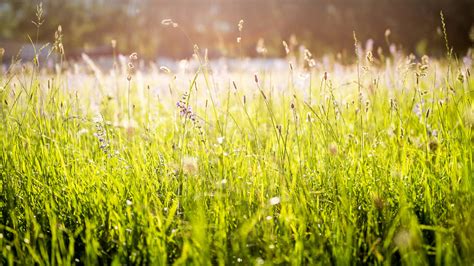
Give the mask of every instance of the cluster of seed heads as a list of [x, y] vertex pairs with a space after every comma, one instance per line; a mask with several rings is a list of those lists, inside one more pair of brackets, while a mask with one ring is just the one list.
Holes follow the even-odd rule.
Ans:
[[427, 72], [426, 74], [429, 64], [429, 57], [425, 55], [421, 58], [421, 62], [417, 64], [416, 79], [417, 77], [417, 85], [419, 82], [419, 78], [422, 77], [426, 76]]
[[53, 44], [53, 50], [60, 54], [60, 55], [64, 55], [64, 49], [62, 40], [63, 38], [62, 30], [62, 26], [60, 25], [59, 25], [55, 33], [55, 40]]
[[390, 109], [394, 111], [397, 111], [398, 110], [398, 106], [397, 101], [396, 99], [390, 99]]
[[241, 32], [243, 28], [244, 20], [241, 19], [238, 24], [238, 28], [239, 32]]
[[242, 38], [241, 35], [243, 27], [244, 22], [245, 21], [241, 19], [238, 24], [238, 30], [240, 35], [239, 36], [238, 38], [237, 36], [237, 43], [240, 43]]
[[37, 6], [36, 9], [36, 13], [35, 13], [37, 21], [32, 21], [33, 24], [38, 28], [44, 23], [43, 10], [43, 5], [41, 1]]
[[138, 56], [136, 52], [134, 52], [129, 56], [129, 60], [127, 69], [128, 71], [127, 80], [130, 81], [132, 77], [132, 75], [135, 71], [135, 67], [134, 62], [138, 60]]
[[316, 62], [313, 58], [312, 54], [308, 49], [304, 49], [304, 57], [305, 63], [306, 61], [309, 68], [314, 68], [316, 66]]

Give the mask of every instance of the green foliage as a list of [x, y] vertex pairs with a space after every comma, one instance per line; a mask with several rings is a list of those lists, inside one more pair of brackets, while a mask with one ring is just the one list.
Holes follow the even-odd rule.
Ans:
[[368, 56], [356, 65], [344, 67], [334, 60], [324, 69], [304, 69], [302, 65], [295, 65], [287, 71], [267, 70], [254, 74], [239, 70], [222, 76], [205, 61], [196, 49], [200, 69], [180, 73], [139, 72], [133, 75], [126, 72], [126, 63], [106, 76], [93, 67], [94, 75], [87, 75], [94, 63], [54, 74], [40, 74], [36, 65], [24, 65], [22, 72], [11, 71], [0, 76], [1, 121], [0, 126], [1, 225], [0, 246], [3, 264], [179, 264], [348, 264], [469, 264], [474, 261], [473, 142], [473, 80], [468, 69], [453, 62], [433, 61], [393, 54], [382, 61]]

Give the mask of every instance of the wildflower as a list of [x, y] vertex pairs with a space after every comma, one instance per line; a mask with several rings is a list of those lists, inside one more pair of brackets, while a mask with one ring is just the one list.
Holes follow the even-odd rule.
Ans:
[[[200, 125], [196, 115], [192, 110], [191, 106], [188, 106], [187, 99], [188, 101], [188, 94], [185, 92], [182, 97], [181, 100], [176, 103], [176, 105], [180, 113], [180, 115], [187, 119], [191, 120], [192, 124], [193, 122], [194, 127], [198, 129], [201, 136], [203, 135], [203, 133], [201, 125]], [[201, 140], [204, 142], [204, 139]]]
[[[176, 104], [180, 112], [180, 115], [185, 117], [193, 121], [197, 120], [196, 119], [196, 117], [192, 110], [191, 106], [187, 106], [186, 102], [187, 98], [186, 96], [183, 96], [183, 100], [178, 101]], [[187, 95], [186, 92], [185, 95]]]
[[223, 144], [225, 138], [223, 137], [218, 137], [217, 140], [218, 144]]
[[131, 200], [126, 200], [126, 204], [127, 206], [131, 206], [133, 204]]
[[280, 203], [280, 198], [278, 197], [272, 197], [269, 201], [270, 205], [276, 205]]
[[106, 130], [103, 126], [101, 122], [96, 122], [96, 131], [94, 134], [94, 136], [98, 139], [99, 143], [99, 147], [104, 153], [109, 154], [109, 144], [107, 138], [107, 134]]

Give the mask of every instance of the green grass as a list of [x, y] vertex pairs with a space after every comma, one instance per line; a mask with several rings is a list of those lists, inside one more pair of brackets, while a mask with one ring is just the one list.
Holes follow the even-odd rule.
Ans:
[[[397, 54], [374, 64], [343, 66], [334, 61], [325, 69], [317, 68], [310, 71], [311, 83], [300, 75], [307, 72], [294, 64], [294, 70], [282, 71], [262, 70], [256, 78], [251, 72], [224, 73], [202, 66], [198, 72], [162, 74], [152, 69], [139, 72], [127, 83], [127, 73], [103, 74], [86, 66], [54, 74], [40, 73], [32, 66], [1, 75], [0, 171], [1, 179], [1, 264], [145, 264], [161, 265], [172, 263], [179, 265], [238, 264], [344, 265], [351, 264], [410, 264], [466, 265], [474, 262], [474, 209], [473, 142], [474, 106], [472, 102], [474, 80], [464, 68], [453, 61], [431, 60], [426, 69]], [[190, 106], [194, 115], [181, 115], [176, 103], [181, 100], [183, 108]]]

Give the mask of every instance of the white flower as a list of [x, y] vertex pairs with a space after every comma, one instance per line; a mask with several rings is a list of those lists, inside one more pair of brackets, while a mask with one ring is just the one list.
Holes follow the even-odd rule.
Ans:
[[223, 144], [225, 138], [221, 136], [222, 137], [218, 137], [217, 140], [217, 141], [219, 144]]
[[131, 206], [133, 204], [132, 201], [128, 200], [126, 200], [126, 204], [127, 206]]
[[272, 197], [270, 200], [270, 205], [276, 205], [280, 203], [280, 198], [278, 197]]

